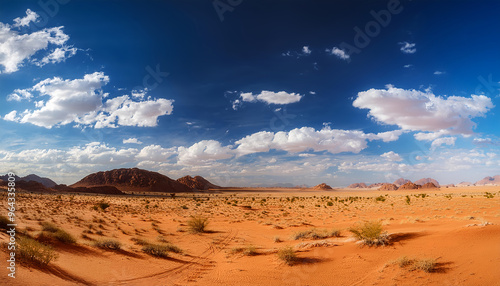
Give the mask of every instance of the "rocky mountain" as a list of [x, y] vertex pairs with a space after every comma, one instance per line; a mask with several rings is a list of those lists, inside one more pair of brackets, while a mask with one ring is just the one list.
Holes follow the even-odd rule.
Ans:
[[420, 186], [422, 186], [422, 189], [430, 189], [437, 188], [439, 187], [434, 184], [434, 183], [430, 182], [428, 182], [426, 183]]
[[394, 191], [398, 189], [398, 187], [394, 184], [393, 184], [386, 183], [382, 185], [379, 189], [379, 190], [384, 191]]
[[429, 178], [423, 178], [421, 179], [420, 179], [414, 182], [414, 183], [418, 185], [422, 185], [422, 186], [426, 184], [427, 183], [432, 183], [437, 187], [441, 186], [440, 185], [435, 179]]
[[422, 186], [415, 184], [410, 181], [408, 181], [408, 182], [402, 185], [398, 188], [398, 190], [402, 190], [417, 189], [421, 188]]
[[[15, 186], [16, 190], [22, 190], [30, 192], [49, 193], [53, 192], [54, 191], [50, 188], [45, 187], [44, 185], [38, 182], [34, 181], [30, 181], [18, 180], [20, 181], [15, 181]], [[0, 186], [8, 187], [8, 181], [2, 179], [1, 183], [0, 181]]]
[[393, 182], [393, 184], [397, 186], [398, 186], [398, 187], [403, 185], [409, 182], [411, 182], [410, 180], [402, 178], [400, 178]]
[[491, 185], [500, 185], [500, 175], [499, 175], [492, 177], [488, 176], [480, 180], [475, 183], [476, 186]]
[[462, 182], [458, 184], [456, 184], [456, 188], [457, 187], [471, 186], [474, 185], [470, 182]]
[[190, 177], [192, 176], [185, 176], [176, 180], [178, 182], [190, 188], [190, 189], [203, 190], [214, 189], [218, 189], [222, 187], [213, 184], [204, 178], [200, 176]]
[[[42, 177], [39, 176], [34, 174], [29, 174], [31, 175], [23, 176], [25, 177], [14, 176], [16, 182], [23, 181], [27, 182], [32, 181], [40, 183], [44, 186], [48, 188], [53, 188], [56, 184], [55, 182], [48, 178]], [[8, 174], [1, 176], [0, 177], [1, 180], [6, 181], [8, 180]]]
[[348, 188], [367, 188], [367, 185], [364, 183], [354, 183], [350, 185], [349, 184]]
[[328, 190], [332, 189], [332, 187], [324, 183], [322, 183], [313, 187], [312, 188], [312, 189], [317, 190]]
[[109, 171], [93, 173], [74, 184], [70, 186], [73, 187], [113, 186], [123, 192], [167, 192], [171, 193], [192, 191], [192, 189], [185, 185], [173, 180], [166, 176], [159, 173], [136, 168], [123, 168]]
[[368, 184], [368, 188], [377, 188], [381, 187], [386, 184], [388, 183], [374, 183], [369, 185]]

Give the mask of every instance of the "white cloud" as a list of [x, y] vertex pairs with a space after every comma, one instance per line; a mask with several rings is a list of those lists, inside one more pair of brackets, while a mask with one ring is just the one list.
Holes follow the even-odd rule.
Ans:
[[369, 116], [381, 123], [393, 125], [397, 125], [404, 130], [432, 132], [438, 132], [438, 134], [457, 134], [468, 135], [472, 134], [475, 124], [471, 119], [484, 116], [488, 111], [494, 107], [490, 98], [483, 95], [473, 95], [469, 98], [456, 96], [443, 97], [435, 95], [429, 91], [425, 92], [414, 90], [407, 90], [393, 87], [389, 85], [386, 89], [372, 89], [358, 93], [357, 98], [353, 101], [353, 106], [364, 109], [369, 109]]
[[341, 59], [345, 60], [349, 60], [350, 59], [350, 55], [348, 54], [343, 50], [336, 47], [331, 48], [333, 49], [326, 49], [326, 52], [332, 55], [334, 55]]
[[40, 67], [50, 63], [53, 64], [62, 62], [71, 57], [75, 55], [77, 51], [77, 48], [66, 46], [62, 46], [64, 47], [54, 49], [51, 53], [43, 58], [39, 61], [34, 61], [34, 64]]
[[29, 100], [33, 97], [32, 93], [28, 90], [22, 89], [15, 89], [13, 93], [8, 95], [7, 97], [7, 101], [16, 101]]
[[19, 17], [14, 19], [14, 23], [13, 27], [17, 27], [30, 26], [28, 25], [32, 22], [36, 22], [39, 17], [39, 15], [35, 12], [34, 12], [29, 9], [27, 9], [26, 14], [26, 16], [22, 18]]
[[109, 95], [102, 92], [102, 87], [109, 82], [109, 77], [100, 72], [85, 75], [82, 79], [64, 80], [58, 77], [41, 81], [31, 88], [22, 90], [17, 90], [8, 97], [12, 100], [31, 99], [35, 91], [41, 96], [49, 96], [48, 101], [36, 101], [36, 110], [26, 110], [17, 121], [24, 123], [29, 123], [47, 128], [72, 123], [79, 125], [92, 125], [96, 128], [126, 126], [152, 127], [157, 125], [158, 117], [171, 114], [173, 110], [173, 101], [161, 98], [136, 101], [132, 100], [126, 95], [110, 99], [103, 103], [103, 99]]
[[385, 140], [385, 142], [397, 140], [398, 135], [402, 131], [380, 133], [378, 134], [366, 134], [361, 131], [353, 130], [345, 130], [331, 129], [327, 126], [320, 130], [316, 130], [310, 127], [295, 128], [287, 132], [281, 131], [276, 133], [264, 131], [258, 132], [247, 136], [235, 142], [237, 146], [236, 151], [238, 155], [243, 155], [261, 152], [266, 152], [272, 149], [285, 151], [295, 153], [309, 151], [327, 151], [333, 154], [345, 152], [358, 153], [367, 147], [367, 140]]
[[411, 64], [407, 64], [403, 66], [405, 67], [403, 68], [410, 68], [414, 66]]
[[177, 147], [165, 148], [164, 148], [159, 145], [150, 145], [143, 148], [136, 157], [137, 159], [141, 161], [158, 162], [163, 162], [170, 158], [171, 157], [177, 154]]
[[302, 49], [302, 53], [306, 55], [308, 55], [312, 53], [312, 52], [309, 48], [309, 46], [304, 46]]
[[400, 50], [404, 53], [407, 54], [412, 54], [416, 52], [416, 45], [415, 43], [411, 43], [404, 41], [406, 42], [401, 42], [399, 43], [401, 46]]
[[390, 151], [385, 153], [384, 153], [381, 155], [380, 156], [390, 161], [395, 161], [393, 162], [402, 161], [402, 159], [399, 154], [396, 153], [392, 151]]
[[136, 138], [129, 138], [127, 139], [123, 139], [123, 144], [141, 144], [143, 143]]
[[[17, 31], [12, 30], [9, 24], [0, 23], [0, 66], [4, 66], [0, 73], [12, 73], [17, 71], [27, 60], [40, 66], [49, 63], [57, 63], [63, 61], [67, 58], [73, 56], [76, 52], [76, 48], [69, 48], [66, 44], [70, 37], [63, 32], [63, 27], [46, 28], [32, 33], [21, 34]], [[17, 27], [28, 26], [30, 22], [34, 22], [38, 18], [37, 14], [28, 9], [26, 12], [27, 16], [23, 18], [16, 18], [13, 27]], [[35, 54], [42, 56], [42, 59], [34, 58]]]
[[436, 71], [432, 74], [437, 75], [441, 75], [446, 73], [442, 71], [441, 71]]
[[5, 115], [3, 119], [7, 121], [17, 121], [20, 119], [17, 116], [17, 111], [14, 110], [9, 113]]
[[222, 146], [220, 142], [213, 140], [203, 140], [187, 148], [185, 147], [178, 147], [178, 164], [183, 165], [192, 165], [208, 163], [218, 160], [227, 159], [233, 157], [233, 153], [230, 147], [226, 146]]
[[434, 140], [431, 145], [431, 149], [435, 149], [440, 146], [444, 145], [448, 145], [451, 146], [455, 145], [456, 137], [443, 137]]
[[115, 165], [122, 164], [134, 161], [137, 154], [138, 150], [134, 148], [124, 149], [118, 149], [114, 147], [111, 147], [104, 143], [96, 142], [92, 142], [87, 144], [83, 147], [76, 146], [71, 148], [67, 153], [67, 160], [70, 162], [82, 164], [94, 164], [105, 165], [110, 164]]
[[[245, 93], [241, 93], [240, 96], [241, 100], [247, 102], [254, 102], [259, 101], [264, 102], [268, 104], [277, 104], [282, 105], [294, 103], [299, 102], [303, 96], [299, 94], [293, 93], [288, 93], [284, 91], [275, 92], [263, 90], [260, 94]], [[234, 106], [234, 101], [233, 104]]]

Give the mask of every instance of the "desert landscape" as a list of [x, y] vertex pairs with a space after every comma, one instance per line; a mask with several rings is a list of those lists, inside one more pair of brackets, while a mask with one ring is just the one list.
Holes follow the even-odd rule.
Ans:
[[[158, 173], [137, 169], [121, 169], [91, 174], [75, 184], [75, 188], [102, 185], [94, 188], [101, 193], [67, 192], [73, 186], [47, 188], [44, 192], [19, 189], [17, 196], [18, 241], [19, 249], [34, 247], [36, 252], [23, 258], [17, 270], [15, 284], [7, 276], [8, 270], [4, 267], [0, 276], [2, 285], [500, 285], [500, 187], [496, 185], [386, 190], [382, 186], [371, 188], [332, 188], [325, 184], [306, 189], [268, 188], [220, 188], [199, 177], [185, 177], [175, 181]], [[160, 184], [169, 185], [172, 192], [161, 192]], [[5, 245], [9, 240], [9, 235], [2, 231], [1, 238]], [[115, 188], [124, 190], [121, 194], [105, 194]], [[2, 251], [2, 259], [8, 260], [8, 251]], [[187, 184], [176, 190], [178, 180]], [[398, 183], [410, 184], [404, 180]]]

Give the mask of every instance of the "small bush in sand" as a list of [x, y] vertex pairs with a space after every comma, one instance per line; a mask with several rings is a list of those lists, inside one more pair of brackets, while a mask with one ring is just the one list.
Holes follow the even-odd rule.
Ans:
[[231, 249], [230, 253], [232, 254], [236, 254], [240, 253], [246, 256], [254, 256], [259, 254], [255, 246], [248, 246], [246, 247], [236, 247]]
[[340, 236], [340, 231], [335, 229], [331, 230], [321, 229], [314, 229], [314, 228], [309, 230], [298, 232], [292, 235], [292, 239], [294, 240], [305, 239], [323, 239], [331, 237], [336, 237]]
[[349, 229], [350, 232], [354, 234], [355, 238], [361, 241], [366, 245], [371, 246], [385, 245], [389, 242], [389, 238], [386, 232], [383, 232], [383, 228], [381, 222], [375, 221], [369, 221]]
[[43, 240], [49, 238], [53, 238], [61, 242], [66, 243], [76, 243], [76, 239], [70, 234], [64, 230], [61, 229], [55, 225], [49, 222], [44, 222], [40, 225], [42, 225], [42, 231], [47, 232], [44, 234], [43, 232], [39, 235], [39, 239]]
[[192, 216], [190, 220], [187, 222], [190, 232], [195, 233], [202, 233], [206, 232], [206, 228], [208, 224], [208, 218], [200, 217], [199, 216], [197, 217]]
[[280, 259], [286, 263], [288, 265], [294, 265], [297, 261], [297, 257], [295, 252], [291, 246], [287, 246], [278, 250], [277, 254], [279, 259]]
[[412, 267], [411, 266], [410, 270], [421, 270], [427, 273], [433, 272], [435, 270], [437, 263], [435, 259], [420, 259], [414, 261]]
[[48, 222], [43, 222], [41, 223], [42, 229], [42, 231], [55, 232], [59, 230], [59, 229], [55, 224]]
[[409, 271], [421, 270], [427, 273], [428, 273], [432, 272], [436, 270], [436, 266], [437, 264], [436, 259], [411, 259], [405, 256], [403, 256], [394, 261], [395, 264], [399, 265], [400, 268], [404, 268], [409, 267]]
[[28, 237], [22, 236], [17, 239], [18, 251], [19, 261], [27, 263], [33, 263], [41, 265], [47, 265], [51, 261], [57, 258], [57, 255], [53, 248]]
[[106, 249], [117, 250], [121, 249], [121, 243], [118, 241], [111, 239], [105, 239], [103, 240], [98, 240], [94, 242], [94, 246], [99, 248]]
[[157, 257], [163, 258], [167, 258], [169, 255], [168, 256], [168, 251], [166, 247], [162, 245], [154, 244], [147, 244], [142, 247], [142, 251], [150, 255]]
[[282, 241], [279, 236], [275, 236], [273, 239], [273, 240], [275, 243], [279, 243], [282, 242]]

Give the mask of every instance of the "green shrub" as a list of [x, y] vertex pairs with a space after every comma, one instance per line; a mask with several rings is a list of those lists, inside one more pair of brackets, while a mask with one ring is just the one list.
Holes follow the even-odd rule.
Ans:
[[389, 241], [387, 233], [383, 232], [383, 228], [381, 223], [377, 221], [369, 221], [355, 227], [349, 229], [350, 232], [353, 233], [356, 238], [361, 241], [366, 245], [370, 246], [375, 245], [386, 245]]
[[286, 263], [286, 264], [291, 266], [297, 262], [297, 257], [295, 252], [291, 246], [287, 246], [278, 250], [277, 254], [279, 259], [280, 259]]
[[375, 201], [379, 201], [383, 202], [387, 199], [383, 196], [378, 196], [380, 197], [376, 197], [375, 200]]
[[22, 262], [39, 264], [40, 265], [47, 265], [51, 261], [57, 258], [57, 255], [53, 248], [28, 237], [22, 236], [17, 239], [18, 253], [19, 260]]
[[102, 210], [104, 211], [105, 210], [109, 207], [110, 207], [110, 204], [104, 201], [100, 201], [102, 202], [99, 202], [96, 206]]
[[94, 246], [98, 247], [99, 248], [106, 249], [117, 250], [121, 249], [121, 243], [118, 241], [110, 239], [107, 239], [103, 240], [98, 240], [94, 242]]
[[200, 217], [196, 217], [192, 216], [190, 220], [187, 223], [189, 228], [192, 233], [201, 233], [206, 232], [206, 227], [208, 224], [208, 218]]

